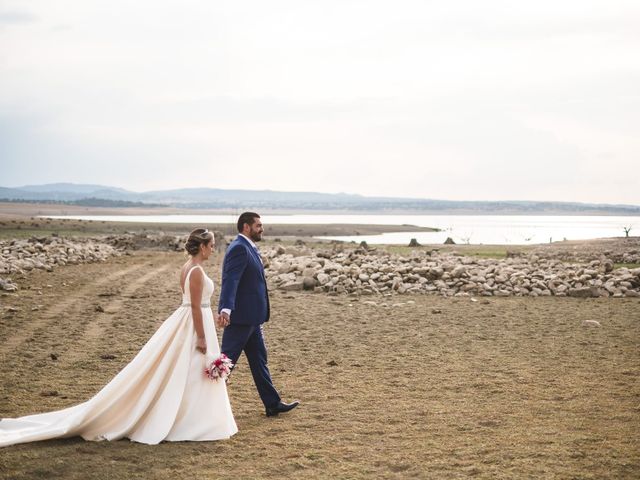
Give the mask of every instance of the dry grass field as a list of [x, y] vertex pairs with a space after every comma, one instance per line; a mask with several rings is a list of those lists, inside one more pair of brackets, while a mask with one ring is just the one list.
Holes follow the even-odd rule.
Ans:
[[[240, 432], [228, 441], [206, 443], [168, 443], [150, 447], [125, 441], [92, 443], [75, 438], [12, 446], [0, 450], [0, 477], [13, 479], [352, 478], [639, 478], [640, 465], [640, 299], [507, 298], [478, 299], [406, 296], [357, 298], [317, 294], [272, 292], [272, 319], [265, 328], [273, 377], [285, 400], [301, 399], [301, 407], [286, 415], [266, 418], [243, 358], [228, 387]], [[177, 272], [185, 257], [179, 253], [141, 251], [103, 263], [59, 268], [50, 273], [36, 270], [17, 280], [20, 291], [0, 294], [0, 416], [9, 417], [62, 408], [88, 399], [133, 357], [165, 317], [180, 303]], [[220, 277], [220, 258], [216, 258], [208, 270], [217, 283]], [[584, 326], [584, 320], [598, 320], [602, 327]]]

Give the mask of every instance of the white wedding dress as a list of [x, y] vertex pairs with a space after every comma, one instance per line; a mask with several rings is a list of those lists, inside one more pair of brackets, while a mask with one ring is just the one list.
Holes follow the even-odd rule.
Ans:
[[228, 398], [225, 381], [212, 381], [204, 375], [205, 364], [220, 355], [212, 311], [208, 303], [214, 291], [213, 281], [205, 275], [202, 298], [207, 304], [201, 305], [207, 348], [206, 356], [195, 349], [197, 337], [191, 315], [189, 278], [194, 267], [186, 275], [182, 304], [161, 326], [131, 362], [110, 381], [103, 389], [87, 402], [62, 410], [0, 421], [0, 446], [57, 438], [80, 436], [87, 440], [114, 440], [124, 438], [147, 444], [157, 444], [162, 441], [208, 441], [228, 438], [238, 431]]

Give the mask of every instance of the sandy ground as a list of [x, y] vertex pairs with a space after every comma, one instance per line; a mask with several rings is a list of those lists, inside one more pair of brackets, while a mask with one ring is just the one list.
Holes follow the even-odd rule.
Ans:
[[[300, 399], [302, 406], [285, 416], [266, 418], [243, 358], [228, 387], [240, 432], [227, 442], [167, 443], [152, 447], [123, 441], [92, 443], [76, 438], [13, 446], [0, 450], [0, 478], [22, 479], [205, 478], [520, 478], [637, 478], [640, 470], [640, 299], [504, 298], [479, 299], [408, 296], [358, 298], [318, 294], [272, 292], [272, 319], [265, 328], [273, 377], [285, 400]], [[59, 268], [50, 273], [36, 270], [17, 280], [22, 287], [17, 293], [0, 293], [0, 416], [16, 416], [66, 407], [89, 399], [125, 365], [180, 302], [177, 272], [185, 257], [180, 253], [140, 251], [104, 263]], [[219, 282], [221, 258], [217, 257], [207, 271]], [[583, 326], [583, 320], [598, 320], [602, 327]], [[370, 299], [388, 306], [364, 304]]]

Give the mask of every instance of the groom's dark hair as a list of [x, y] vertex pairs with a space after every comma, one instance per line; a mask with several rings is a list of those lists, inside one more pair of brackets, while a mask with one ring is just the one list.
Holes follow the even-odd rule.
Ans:
[[238, 219], [237, 226], [238, 232], [243, 232], [243, 226], [246, 222], [250, 227], [254, 223], [256, 218], [260, 218], [260, 215], [254, 212], [245, 212], [240, 215]]

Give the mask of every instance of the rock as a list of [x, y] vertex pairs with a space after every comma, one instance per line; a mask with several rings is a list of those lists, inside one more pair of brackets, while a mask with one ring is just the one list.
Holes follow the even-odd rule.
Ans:
[[304, 290], [312, 290], [315, 288], [316, 284], [316, 280], [312, 277], [307, 276], [303, 278], [302, 282], [302, 286]]
[[101, 305], [97, 305], [94, 310], [97, 312], [104, 313], [105, 310], [104, 309]]
[[0, 278], [0, 290], [11, 292], [18, 290], [18, 286], [14, 284], [9, 280], [7, 280]]
[[450, 237], [447, 237], [445, 241], [444, 240], [444, 244], [455, 244], [454, 240]]
[[452, 278], [459, 278], [466, 274], [466, 267], [462, 265], [455, 267], [451, 273]]
[[601, 325], [598, 321], [594, 320], [584, 320], [582, 323], [583, 327], [584, 326], [601, 327]]
[[280, 288], [281, 289], [285, 291], [298, 291], [303, 290], [303, 281], [301, 280], [296, 280], [298, 281], [294, 281], [283, 284]]
[[428, 278], [432, 280], [441, 278], [442, 277], [444, 273], [444, 269], [440, 267], [432, 267], [434, 268], [430, 268], [427, 274]]
[[411, 247], [417, 247], [421, 246], [418, 242], [416, 238], [412, 238], [410, 241], [408, 246]]
[[597, 287], [583, 287], [579, 288], [572, 288], [567, 291], [568, 296], [579, 298], [583, 298], [598, 297], [600, 296], [599, 291]]
[[54, 390], [48, 390], [46, 391], [42, 391], [40, 392], [40, 396], [47, 397], [54, 397], [59, 395], [58, 391]]
[[314, 278], [316, 274], [316, 270], [313, 268], [304, 268], [302, 271], [302, 275], [303, 277], [307, 277]]
[[112, 354], [101, 354], [100, 357], [101, 359], [106, 360], [111, 360], [116, 359], [116, 356]]
[[58, 360], [58, 355], [54, 353], [51, 353], [50, 356], [51, 360], [56, 361]]

